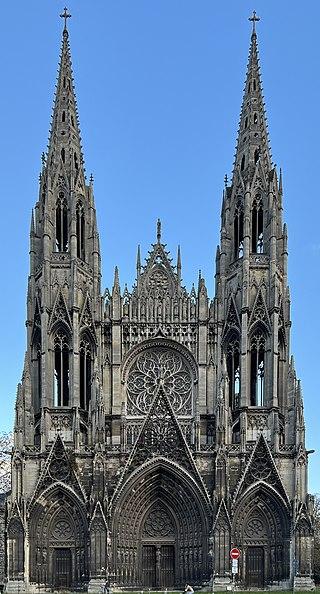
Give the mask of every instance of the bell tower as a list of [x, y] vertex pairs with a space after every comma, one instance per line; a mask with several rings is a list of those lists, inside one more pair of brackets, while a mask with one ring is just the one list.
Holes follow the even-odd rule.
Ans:
[[30, 371], [32, 401], [35, 417], [35, 440], [39, 439], [45, 448], [55, 414], [62, 408], [69, 417], [68, 430], [68, 440], [77, 441], [76, 431], [87, 432], [85, 418], [90, 408], [92, 376], [98, 359], [98, 346], [95, 322], [99, 311], [100, 279], [100, 252], [93, 193], [93, 181], [86, 182], [77, 107], [73, 79], [68, 32], [66, 24], [69, 16], [66, 10], [63, 14], [65, 25], [63, 31], [59, 70], [47, 156], [43, 154], [39, 198], [32, 215], [30, 238], [30, 273], [28, 291], [28, 351], [26, 361]]
[[[217, 576], [222, 575], [229, 563], [218, 558], [222, 545], [218, 528], [222, 523], [224, 534], [230, 535], [230, 545], [239, 546], [243, 552], [241, 563], [241, 578], [245, 584], [263, 585], [267, 562], [270, 568], [267, 580], [285, 584], [295, 577], [295, 571], [310, 575], [312, 552], [312, 499], [307, 492], [307, 453], [305, 447], [303, 410], [300, 383], [296, 377], [293, 358], [290, 354], [290, 299], [287, 268], [287, 229], [282, 219], [283, 205], [282, 174], [278, 175], [271, 156], [259, 63], [256, 24], [259, 19], [254, 11], [250, 20], [253, 26], [233, 171], [230, 185], [226, 177], [222, 205], [220, 242], [216, 259], [216, 330], [217, 336], [216, 449], [216, 481], [215, 492], [216, 506], [214, 558]], [[281, 517], [281, 534], [269, 532], [276, 516]], [[255, 564], [259, 564], [261, 582], [252, 582], [251, 569]], [[265, 521], [258, 510], [269, 506], [272, 520]], [[270, 487], [277, 489], [278, 495], [272, 502]], [[295, 535], [290, 545], [290, 529]], [[311, 578], [305, 586], [313, 586]], [[264, 546], [268, 535], [269, 548]]]
[[282, 221], [282, 180], [278, 176], [271, 159], [258, 56], [257, 37], [255, 26], [257, 18], [254, 14], [245, 88], [241, 112], [235, 160], [231, 183], [225, 185], [221, 218], [221, 238], [217, 256], [216, 289], [221, 352], [219, 357], [220, 369], [220, 382], [224, 381], [226, 404], [231, 411], [232, 420], [227, 431], [226, 439], [231, 442], [241, 442], [244, 449], [246, 440], [253, 438], [248, 416], [266, 414], [269, 418], [268, 430], [276, 450], [285, 439], [285, 414], [287, 403], [286, 378], [288, 374], [289, 362], [290, 301], [287, 280], [287, 233]]

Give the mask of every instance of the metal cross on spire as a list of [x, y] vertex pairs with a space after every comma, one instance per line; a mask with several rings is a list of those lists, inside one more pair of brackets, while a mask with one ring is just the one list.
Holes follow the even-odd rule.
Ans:
[[67, 19], [72, 17], [70, 13], [68, 13], [68, 10], [65, 6], [63, 13], [60, 14], [60, 17], [64, 19], [64, 30], [68, 29], [67, 28]]
[[255, 26], [256, 22], [260, 21], [260, 17], [256, 15], [258, 14], [256, 12], [254, 9], [252, 16], [247, 19], [253, 23], [253, 28], [252, 32], [255, 33]]

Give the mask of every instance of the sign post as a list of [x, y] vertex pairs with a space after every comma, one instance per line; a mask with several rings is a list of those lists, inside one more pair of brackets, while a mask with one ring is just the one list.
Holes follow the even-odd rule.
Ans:
[[234, 593], [235, 581], [235, 575], [238, 574], [238, 567], [239, 559], [241, 554], [240, 550], [236, 547], [233, 547], [230, 551], [230, 557], [232, 561], [232, 569], [231, 567], [232, 573], [232, 590]]

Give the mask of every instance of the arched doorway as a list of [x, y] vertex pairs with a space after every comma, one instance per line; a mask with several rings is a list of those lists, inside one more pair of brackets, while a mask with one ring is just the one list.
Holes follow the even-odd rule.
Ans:
[[113, 558], [111, 562], [112, 572], [111, 579], [120, 586], [127, 586], [149, 588], [163, 588], [177, 586], [189, 581], [194, 584], [200, 584], [211, 576], [208, 561], [208, 534], [212, 513], [207, 499], [190, 475], [173, 463], [163, 459], [158, 459], [145, 464], [124, 484], [113, 505], [112, 518]]
[[242, 552], [240, 566], [242, 583], [249, 588], [263, 588], [269, 585], [287, 580], [289, 576], [289, 560], [290, 540], [288, 511], [285, 503], [272, 488], [261, 483], [250, 490], [244, 495], [236, 509], [233, 524], [233, 544], [239, 546]]
[[31, 550], [30, 555], [30, 581], [57, 589], [65, 589], [77, 587], [87, 579], [87, 524], [85, 510], [77, 496], [72, 491], [56, 485], [42, 494], [31, 510], [29, 530]]

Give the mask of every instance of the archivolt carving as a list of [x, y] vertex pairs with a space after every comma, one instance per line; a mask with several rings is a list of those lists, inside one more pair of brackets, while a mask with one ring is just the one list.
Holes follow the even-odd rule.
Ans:
[[136, 415], [146, 414], [148, 411], [152, 402], [160, 381], [162, 379], [164, 390], [172, 405], [175, 412], [185, 415], [191, 414], [192, 410], [191, 395], [192, 397], [192, 376], [186, 363], [180, 353], [175, 351], [163, 348], [148, 350], [139, 354], [130, 370], [127, 381], [127, 396], [128, 402], [127, 409], [129, 414]]

